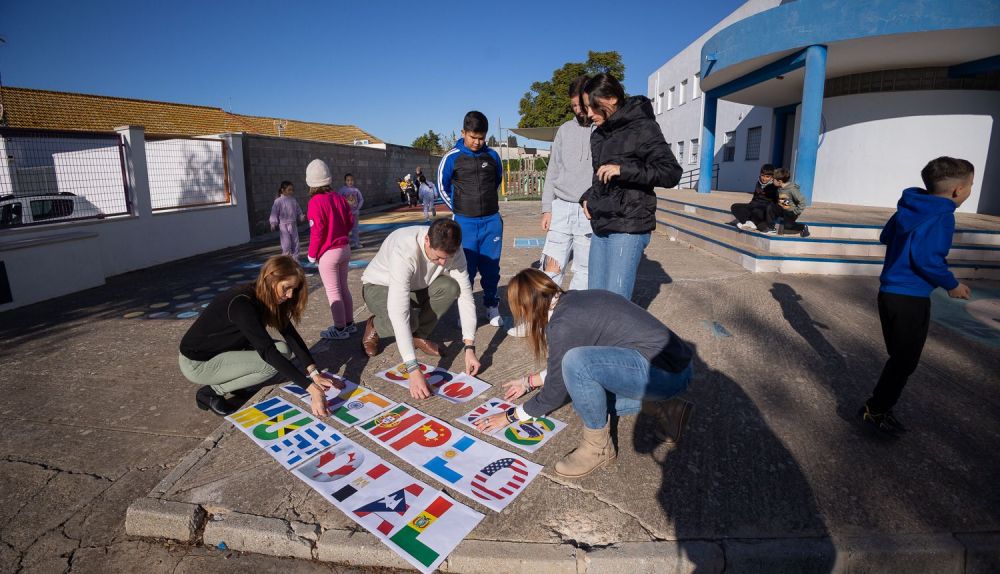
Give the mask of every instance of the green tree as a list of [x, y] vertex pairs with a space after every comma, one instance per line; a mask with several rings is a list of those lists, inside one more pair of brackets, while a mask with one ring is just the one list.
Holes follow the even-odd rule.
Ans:
[[441, 154], [443, 151], [440, 135], [431, 130], [427, 130], [429, 131], [419, 136], [414, 140], [411, 146], [418, 149], [423, 149], [428, 151], [433, 154]]
[[573, 117], [572, 111], [567, 98], [568, 88], [572, 81], [583, 74], [593, 75], [599, 73], [609, 73], [624, 84], [625, 77], [625, 67], [620, 55], [617, 51], [601, 52], [588, 51], [587, 62], [569, 62], [554, 71], [550, 80], [533, 83], [521, 99], [519, 105], [520, 120], [518, 126], [522, 128], [535, 127], [549, 127], [558, 126]]
[[497, 139], [494, 135], [490, 135], [488, 139], [487, 145], [492, 148], [496, 148], [498, 145]]

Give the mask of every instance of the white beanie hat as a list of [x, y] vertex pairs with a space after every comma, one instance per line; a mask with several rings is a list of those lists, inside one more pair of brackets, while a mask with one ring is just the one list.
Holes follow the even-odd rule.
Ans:
[[408, 181], [407, 182], [411, 181], [411, 176], [412, 175], [408, 174], [404, 177], [404, 181]]
[[332, 178], [329, 168], [323, 160], [315, 159], [308, 164], [306, 171], [306, 183], [311, 188], [316, 188], [331, 184]]

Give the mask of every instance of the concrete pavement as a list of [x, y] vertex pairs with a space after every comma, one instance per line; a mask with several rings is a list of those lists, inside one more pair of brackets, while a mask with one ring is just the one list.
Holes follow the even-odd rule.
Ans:
[[[1000, 359], [994, 347], [935, 322], [921, 361], [896, 412], [913, 430], [895, 442], [871, 437], [854, 422], [854, 412], [867, 396], [885, 358], [875, 305], [878, 278], [754, 275], [733, 264], [655, 234], [642, 265], [634, 298], [697, 348], [697, 374], [688, 397], [699, 405], [683, 444], [674, 451], [657, 442], [644, 415], [619, 421], [617, 464], [578, 481], [564, 481], [547, 470], [503, 513], [492, 512], [457, 494], [458, 499], [486, 513], [486, 518], [441, 567], [452, 572], [495, 571], [502, 557], [517, 555], [502, 571], [635, 572], [697, 571], [871, 571], [986, 572], [1000, 568], [1000, 457], [995, 450], [1000, 438]], [[0, 543], [0, 570], [85, 571], [80, 561], [104, 554], [125, 565], [137, 550], [127, 533], [183, 540], [210, 571], [227, 569], [229, 561], [198, 544], [224, 542], [231, 549], [345, 563], [406, 568], [404, 563], [225, 423], [193, 407], [194, 387], [176, 371], [176, 345], [190, 322], [123, 319], [126, 314], [203, 286], [275, 251], [274, 245], [258, 243], [117, 278], [104, 287], [0, 315], [2, 386], [0, 409], [18, 430], [0, 436], [3, 445]], [[315, 344], [322, 364], [399, 401], [406, 391], [371, 378], [373, 373], [396, 363], [394, 344], [369, 361], [356, 334], [351, 340]], [[532, 367], [526, 343], [483, 325], [476, 334], [487, 381], [497, 385]], [[502, 282], [538, 257], [539, 248], [514, 249], [515, 238], [539, 237], [537, 202], [503, 204], [506, 223]], [[570, 406], [553, 413], [571, 426], [529, 458], [548, 467], [576, 445], [580, 426]], [[300, 329], [309, 343], [330, 323], [322, 288], [313, 276], [309, 308]], [[436, 333], [449, 345], [441, 364], [458, 371], [458, 330], [448, 315]], [[471, 408], [430, 398], [418, 407], [448, 421]], [[350, 274], [359, 320], [368, 316], [360, 297], [360, 269]], [[997, 282], [972, 282], [976, 292], [1000, 292]], [[160, 545], [146, 545], [148, 551], [173, 561]], [[348, 435], [377, 452], [384, 452], [353, 433]], [[312, 569], [316, 561], [281, 562]], [[375, 247], [367, 247], [354, 258], [369, 258]]]

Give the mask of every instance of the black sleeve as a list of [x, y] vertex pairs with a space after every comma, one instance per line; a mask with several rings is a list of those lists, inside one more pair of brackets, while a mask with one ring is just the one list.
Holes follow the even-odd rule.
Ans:
[[665, 141], [662, 132], [654, 121], [643, 127], [639, 135], [640, 141], [635, 150], [636, 159], [623, 162], [620, 171], [620, 176], [623, 181], [648, 186], [671, 188], [678, 183], [682, 174], [682, 169], [671, 150]]
[[[228, 310], [228, 317], [231, 322], [236, 325], [265, 362], [272, 366], [280, 373], [303, 388], [308, 387], [311, 381], [278, 351], [270, 335], [265, 328], [255, 308], [247, 296], [238, 296], [230, 302]], [[301, 338], [295, 333], [296, 342], [287, 341], [297, 356], [303, 359], [295, 348], [295, 343], [304, 348]]]

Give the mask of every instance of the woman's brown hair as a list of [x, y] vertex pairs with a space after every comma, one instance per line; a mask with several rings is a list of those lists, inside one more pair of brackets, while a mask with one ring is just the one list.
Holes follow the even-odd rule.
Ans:
[[[307, 303], [308, 293], [303, 269], [295, 259], [289, 256], [282, 255], [269, 258], [262, 267], [255, 283], [255, 296], [263, 304], [265, 324], [280, 331], [292, 323], [296, 323], [301, 319]], [[298, 287], [291, 298], [283, 303], [279, 303], [276, 289], [277, 283], [294, 278], [298, 280]]]
[[319, 194], [330, 192], [332, 191], [332, 187], [329, 185], [325, 185], [318, 187], [310, 187], [309, 190], [310, 196], [313, 196]]
[[508, 304], [513, 316], [515, 324], [525, 324], [527, 337], [536, 359], [541, 359], [547, 352], [545, 333], [549, 318], [548, 313], [554, 298], [564, 292], [550, 277], [543, 272], [535, 269], [524, 269], [518, 273], [508, 282], [507, 289]]

